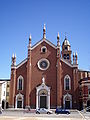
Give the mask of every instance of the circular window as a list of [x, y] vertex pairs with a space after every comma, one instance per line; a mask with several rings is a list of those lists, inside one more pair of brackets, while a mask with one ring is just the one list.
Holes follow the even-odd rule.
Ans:
[[41, 70], [47, 70], [50, 64], [48, 60], [46, 59], [40, 59], [38, 62], [38, 68]]

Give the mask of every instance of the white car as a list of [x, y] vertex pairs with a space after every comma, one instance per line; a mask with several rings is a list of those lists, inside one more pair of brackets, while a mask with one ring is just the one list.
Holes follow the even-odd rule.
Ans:
[[52, 111], [49, 110], [44, 108], [41, 108], [36, 110], [36, 114], [52, 114]]

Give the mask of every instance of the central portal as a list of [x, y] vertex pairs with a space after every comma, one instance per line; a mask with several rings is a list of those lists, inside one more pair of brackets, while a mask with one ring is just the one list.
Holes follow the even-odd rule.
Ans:
[[42, 78], [42, 84], [40, 86], [36, 87], [36, 109], [43, 108], [50, 109], [50, 87], [46, 86], [45, 82], [45, 78]]
[[40, 96], [40, 108], [46, 108], [46, 96]]

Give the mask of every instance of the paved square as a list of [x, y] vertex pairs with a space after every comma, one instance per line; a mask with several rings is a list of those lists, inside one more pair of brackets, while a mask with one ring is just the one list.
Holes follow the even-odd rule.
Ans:
[[2, 114], [0, 114], [0, 120], [90, 120], [90, 113], [85, 113], [75, 110], [76, 111], [71, 111], [71, 114], [70, 115], [62, 114], [57, 115], [53, 112], [54, 113], [49, 115], [47, 114], [36, 114], [34, 109], [34, 111], [26, 112], [28, 111], [12, 111], [6, 110], [5, 112], [4, 110]]

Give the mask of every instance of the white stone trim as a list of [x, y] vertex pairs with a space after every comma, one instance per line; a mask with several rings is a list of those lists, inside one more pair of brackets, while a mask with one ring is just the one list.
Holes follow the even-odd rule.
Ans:
[[24, 78], [20, 75], [17, 80], [17, 90], [19, 90], [19, 79], [22, 79], [22, 91], [24, 88]]
[[90, 84], [90, 83], [83, 83], [82, 82], [81, 87], [84, 86], [89, 86]]
[[57, 47], [47, 40], [45, 39], [46, 40], [43, 39], [40, 41], [30, 49], [32, 50], [42, 43], [44, 41], [45, 42], [55, 49], [57, 49]]
[[75, 65], [71, 64], [66, 60], [62, 58], [59, 59], [69, 66], [73, 68], [76, 67], [78, 67], [78, 65]]
[[22, 101], [22, 109], [24, 105], [24, 95], [23, 95], [20, 93], [16, 95], [15, 107], [17, 110], [17, 105], [18, 97], [21, 97]]
[[47, 51], [47, 47], [46, 46], [42, 46], [41, 49], [41, 53], [45, 53], [43, 52], [43, 48], [46, 49], [45, 54]]
[[70, 103], [70, 110], [72, 107], [72, 95], [71, 95], [67, 93], [67, 95], [66, 93], [63, 97], [63, 106], [65, 109], [65, 98], [67, 97], [71, 98], [69, 99]]
[[40, 93], [39, 95], [40, 91], [45, 90], [46, 90], [47, 94], [44, 95], [47, 97], [47, 102], [46, 106], [47, 104], [47, 109], [50, 109], [50, 87], [49, 87], [45, 85], [45, 81], [44, 83], [42, 79], [42, 84], [40, 86], [36, 87], [36, 109], [40, 108]]
[[[47, 70], [49, 68], [50, 64], [49, 60], [45, 58], [43, 58], [39, 60], [37, 64], [39, 69], [42, 70]], [[43, 61], [46, 61], [48, 65], [47, 66], [47, 67], [43, 69], [43, 68], [40, 67], [40, 63]]]
[[87, 76], [87, 72], [85, 72], [85, 78], [89, 77]]
[[90, 77], [90, 71], [88, 74], [88, 77]]
[[23, 64], [27, 62], [27, 57], [26, 59], [16, 66], [16, 70], [17, 69], [23, 65]]
[[71, 90], [71, 79], [69, 75], [66, 75], [64, 78], [64, 90], [66, 90], [66, 78], [69, 78], [69, 90]]

